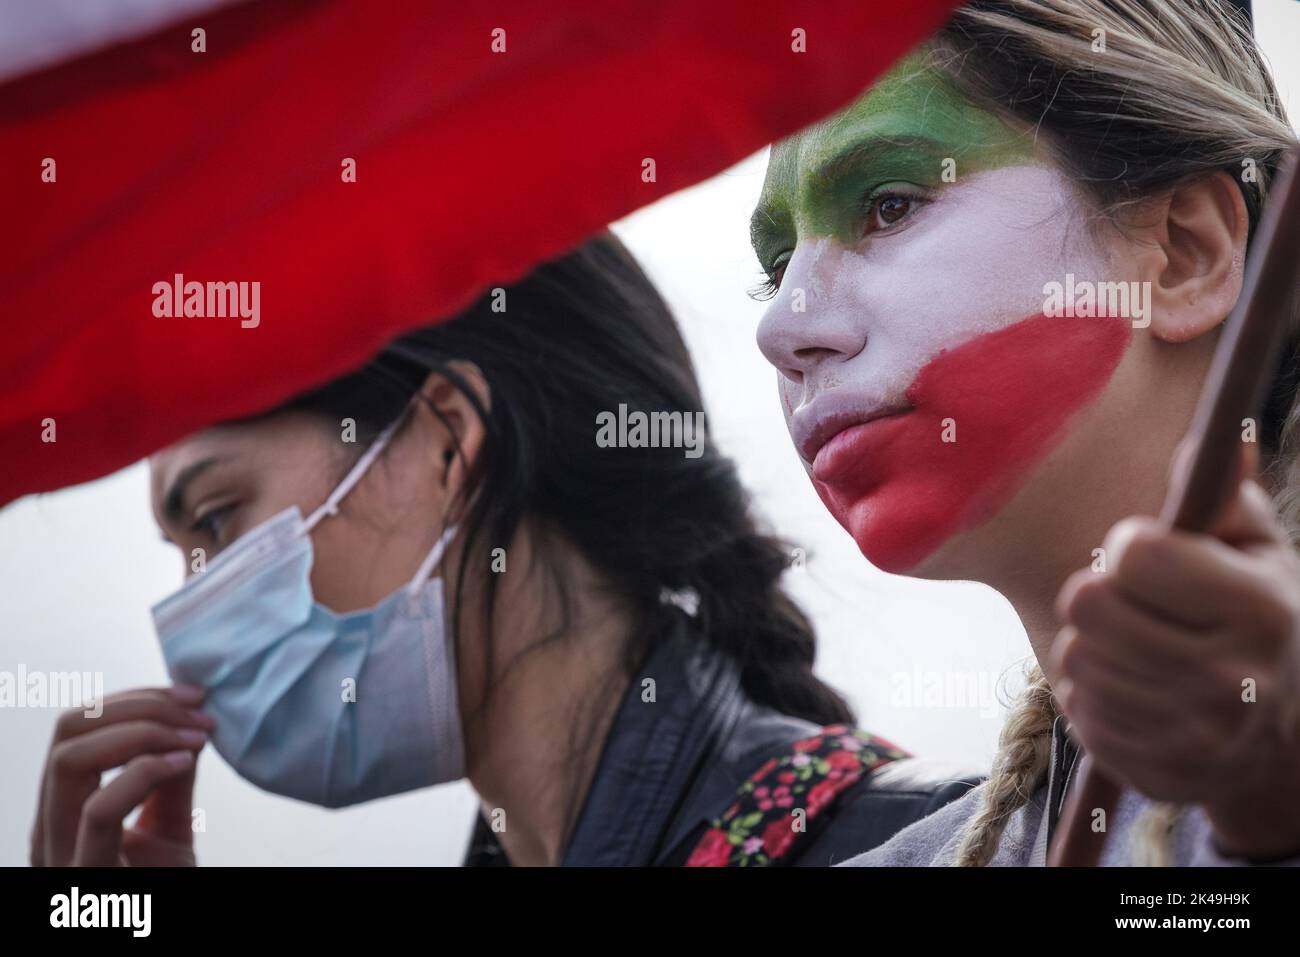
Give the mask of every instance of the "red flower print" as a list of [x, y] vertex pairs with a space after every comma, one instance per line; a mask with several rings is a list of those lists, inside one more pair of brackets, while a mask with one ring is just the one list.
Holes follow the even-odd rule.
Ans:
[[817, 814], [832, 802], [842, 787], [830, 781], [821, 781], [809, 791], [806, 809], [809, 817], [815, 816]]
[[741, 785], [730, 807], [701, 838], [687, 862], [690, 866], [762, 865], [785, 862], [795, 855], [804, 835], [790, 809], [799, 806], [799, 820], [808, 820], [827, 811], [837, 798], [857, 784], [874, 768], [906, 755], [882, 740], [842, 725], [827, 726], [816, 736], [790, 744], [782, 756], [770, 758]]
[[795, 836], [792, 825], [793, 817], [782, 817], [769, 823], [763, 833], [763, 847], [769, 858], [776, 858], [782, 856], [793, 841]]
[[827, 756], [826, 760], [831, 768], [854, 769], [860, 767], [860, 759], [856, 753], [845, 751], [836, 751]]
[[732, 846], [728, 840], [726, 832], [718, 828], [711, 828], [705, 834], [688, 859], [686, 866], [691, 867], [723, 867], [727, 865], [731, 855]]

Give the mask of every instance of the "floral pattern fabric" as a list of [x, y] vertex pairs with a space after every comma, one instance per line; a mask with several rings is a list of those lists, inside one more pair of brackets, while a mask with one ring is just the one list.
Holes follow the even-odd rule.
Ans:
[[739, 788], [731, 806], [710, 825], [686, 861], [686, 867], [767, 866], [788, 863], [792, 848], [825, 821], [827, 808], [871, 770], [910, 754], [883, 739], [844, 724], [825, 727], [818, 735], [794, 743], [790, 754], [769, 759]]

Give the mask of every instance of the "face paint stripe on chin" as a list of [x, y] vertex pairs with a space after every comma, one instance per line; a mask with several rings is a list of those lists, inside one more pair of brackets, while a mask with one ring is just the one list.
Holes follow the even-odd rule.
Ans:
[[1039, 314], [941, 353], [921, 369], [907, 392], [912, 411], [856, 427], [838, 436], [831, 462], [818, 458], [814, 487], [830, 511], [855, 540], [865, 557], [882, 570], [898, 573], [912, 569], [957, 532], [982, 523], [998, 511], [1061, 438], [1070, 419], [1102, 391], [1121, 360], [1131, 334], [1130, 322], [1121, 318], [1050, 317]]

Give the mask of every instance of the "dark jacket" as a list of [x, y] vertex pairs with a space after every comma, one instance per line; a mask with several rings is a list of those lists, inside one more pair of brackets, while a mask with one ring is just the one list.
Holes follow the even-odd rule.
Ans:
[[[819, 734], [819, 726], [757, 705], [741, 690], [738, 669], [729, 658], [689, 636], [685, 625], [658, 643], [631, 682], [609, 732], [593, 780], [562, 861], [564, 865], [631, 866], [684, 864], [712, 821], [734, 803], [738, 788], [770, 759], [790, 755], [794, 743]], [[902, 828], [966, 793], [980, 778], [943, 763], [907, 757], [875, 769], [837, 797], [782, 862], [804, 866], [830, 866], [882, 844]], [[479, 817], [464, 863], [468, 866], [509, 864], [489, 826]], [[643, 681], [654, 680], [654, 702], [643, 701]]]

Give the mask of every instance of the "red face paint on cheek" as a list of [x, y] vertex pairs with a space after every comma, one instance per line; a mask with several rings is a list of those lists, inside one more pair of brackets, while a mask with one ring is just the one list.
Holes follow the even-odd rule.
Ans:
[[[816, 458], [812, 482], [827, 508], [850, 533], [867, 559], [883, 570], [900, 573], [914, 567], [956, 532], [976, 525], [995, 514], [1060, 438], [1069, 419], [1102, 391], [1122, 357], [1130, 335], [1130, 323], [1123, 319], [1037, 316], [942, 352], [921, 369], [906, 393], [912, 410], [845, 430], [828, 442]], [[956, 441], [944, 441], [945, 429]]]

